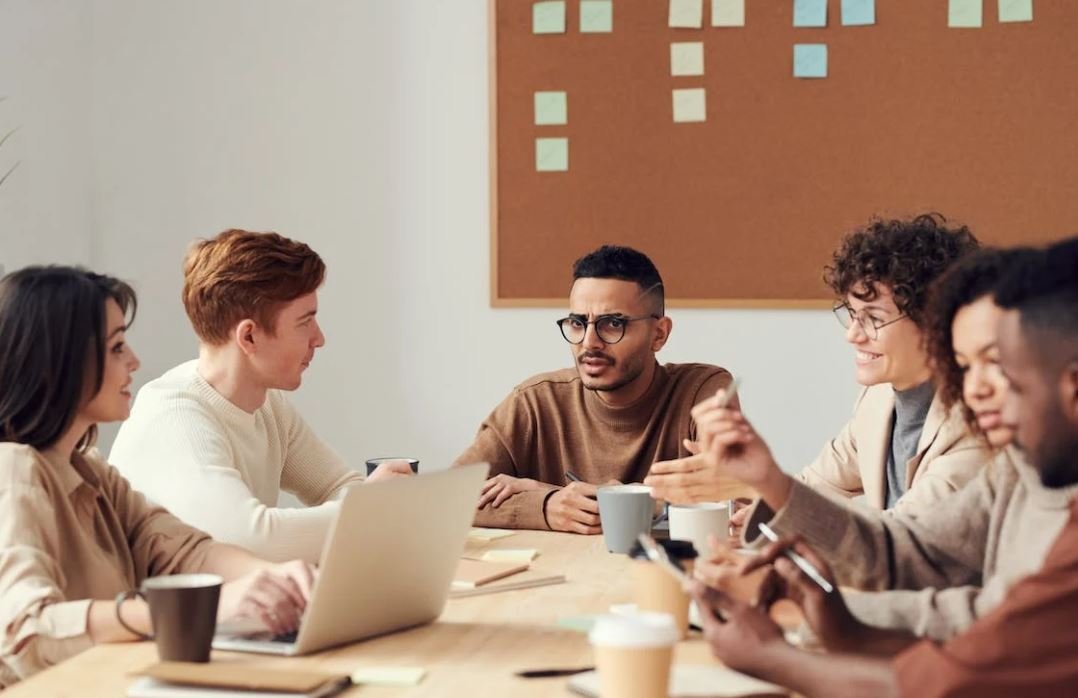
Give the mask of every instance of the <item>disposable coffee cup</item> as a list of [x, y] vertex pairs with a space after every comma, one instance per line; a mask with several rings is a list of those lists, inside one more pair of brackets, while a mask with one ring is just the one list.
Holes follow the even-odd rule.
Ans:
[[[631, 550], [634, 600], [636, 607], [641, 611], [648, 611], [669, 614], [673, 618], [681, 638], [687, 637], [688, 631], [690, 598], [679, 580], [668, 571], [650, 560], [642, 547], [638, 544]], [[672, 563], [679, 565], [691, 578], [697, 554], [695, 548], [689, 541], [660, 541]]]
[[367, 476], [370, 476], [377, 467], [383, 463], [390, 461], [404, 461], [408, 463], [414, 473], [418, 473], [419, 459], [396, 457], [381, 457], [367, 460], [366, 465]]
[[674, 620], [669, 614], [646, 612], [624, 615], [605, 615], [598, 618], [589, 635], [600, 683], [600, 698], [666, 698], [669, 694], [669, 684], [673, 650], [679, 638]]
[[730, 502], [724, 501], [682, 505], [669, 505], [668, 510], [670, 540], [690, 541], [694, 546], [701, 557], [710, 557], [709, 535], [713, 535], [721, 541], [727, 540], [729, 536], [730, 511]]
[[[208, 662], [215, 631], [219, 598], [223, 580], [220, 576], [209, 574], [182, 574], [146, 578], [138, 590], [130, 590], [117, 595], [115, 604], [117, 620], [125, 629], [143, 639], [156, 641], [160, 661]], [[129, 626], [123, 619], [122, 608], [125, 601], [136, 597], [144, 599], [149, 607], [153, 633], [145, 634]]]
[[654, 514], [654, 501], [651, 496], [651, 488], [641, 485], [612, 485], [599, 487], [597, 493], [601, 525], [606, 546], [610, 552], [625, 554], [631, 550], [639, 534], [649, 532]]

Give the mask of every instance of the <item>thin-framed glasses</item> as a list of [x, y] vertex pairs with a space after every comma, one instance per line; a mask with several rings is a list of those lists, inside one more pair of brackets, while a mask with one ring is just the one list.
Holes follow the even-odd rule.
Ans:
[[858, 323], [865, 334], [868, 338], [874, 340], [878, 338], [880, 329], [897, 322], [908, 316], [904, 313], [893, 319], [883, 322], [879, 322], [869, 316], [858, 315], [847, 303], [839, 301], [833, 307], [833, 312], [843, 328], [849, 329], [854, 322]]
[[598, 337], [604, 344], [616, 344], [622, 340], [629, 324], [635, 321], [651, 319], [662, 319], [659, 315], [653, 314], [631, 317], [618, 314], [606, 314], [589, 321], [584, 315], [571, 315], [555, 321], [566, 341], [575, 345], [583, 342], [589, 325], [594, 325]]

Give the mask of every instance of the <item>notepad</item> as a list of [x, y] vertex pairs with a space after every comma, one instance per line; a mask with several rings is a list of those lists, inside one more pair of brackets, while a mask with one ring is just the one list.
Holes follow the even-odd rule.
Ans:
[[463, 590], [472, 589], [520, 572], [526, 571], [529, 567], [528, 562], [520, 563], [492, 562], [463, 558], [459, 561], [452, 583], [452, 590]]
[[485, 528], [472, 528], [467, 537], [478, 540], [485, 540], [489, 541], [511, 536], [516, 532], [509, 530]]
[[259, 698], [266, 696], [277, 698], [324, 698], [338, 693], [351, 685], [349, 677], [345, 675], [317, 672], [274, 669], [261, 664], [243, 662], [223, 663], [160, 662], [137, 672], [142, 677], [127, 690], [128, 698], [184, 698], [196, 696]]
[[485, 594], [495, 593], [563, 583], [567, 580], [562, 574], [534, 568], [482, 585], [472, 589], [465, 589], [451, 588], [449, 596], [453, 599]]
[[419, 667], [363, 667], [355, 670], [350, 677], [354, 685], [372, 685], [404, 687], [418, 685], [426, 675], [426, 669]]

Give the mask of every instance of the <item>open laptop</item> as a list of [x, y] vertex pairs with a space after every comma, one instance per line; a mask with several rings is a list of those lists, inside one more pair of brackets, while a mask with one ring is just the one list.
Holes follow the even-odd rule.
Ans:
[[248, 634], [220, 628], [213, 642], [214, 649], [290, 655], [300, 655], [433, 621], [443, 610], [459, 560], [462, 555], [488, 465], [484, 463], [353, 487], [346, 493], [322, 553], [319, 572], [299, 629], [293, 637], [274, 637], [266, 631]]

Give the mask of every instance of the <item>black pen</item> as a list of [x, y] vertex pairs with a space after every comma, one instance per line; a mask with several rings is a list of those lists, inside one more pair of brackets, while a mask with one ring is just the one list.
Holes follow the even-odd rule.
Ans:
[[532, 670], [524, 670], [516, 672], [516, 676], [523, 678], [549, 678], [569, 676], [594, 670], [594, 667], [540, 669]]

